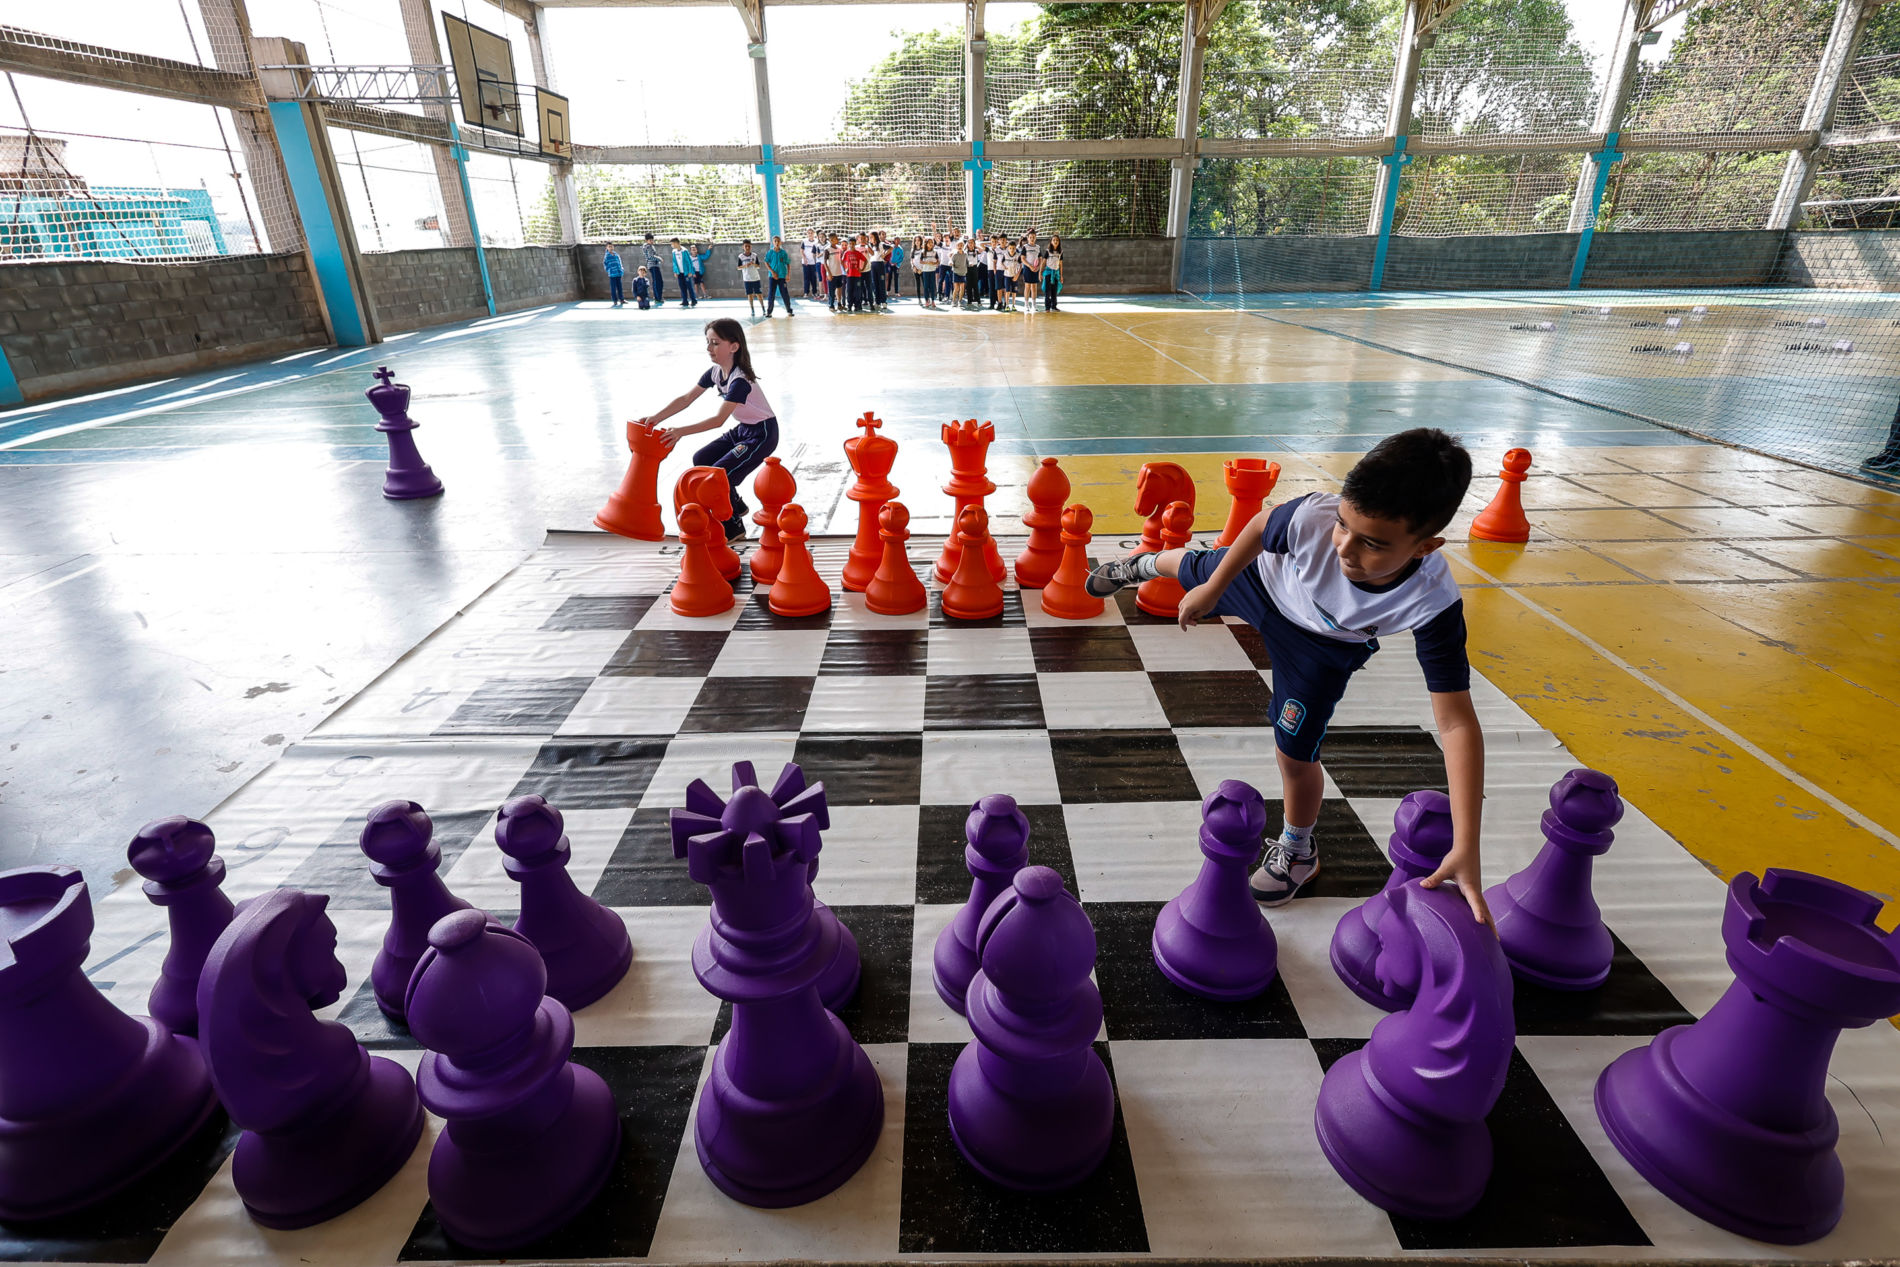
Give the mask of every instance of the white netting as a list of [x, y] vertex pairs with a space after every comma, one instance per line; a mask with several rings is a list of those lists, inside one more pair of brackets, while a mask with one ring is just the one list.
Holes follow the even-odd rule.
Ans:
[[1844, 147], [1823, 150], [1810, 194], [1803, 206], [1803, 219], [1797, 227], [1808, 229], [1891, 229], [1900, 224], [1900, 144], [1884, 144]]
[[583, 241], [626, 241], [650, 232], [663, 241], [673, 236], [728, 242], [760, 237], [765, 231], [763, 192], [758, 176], [748, 167], [712, 165], [603, 165], [577, 164], [573, 172]]
[[46, 36], [58, 45], [107, 46], [136, 60], [175, 61], [210, 67], [217, 65], [197, 0], [149, 0], [137, 6], [116, 6], [109, 23], [102, 21], [98, 6], [86, 4], [23, 4], [0, 7], [0, 23]]
[[1180, 10], [1174, 6], [1151, 6], [1127, 25], [1110, 28], [1089, 25], [1062, 10], [1049, 10], [1016, 33], [990, 34], [985, 71], [988, 137], [997, 140], [1041, 140], [1166, 137], [1174, 132], [1182, 33]]
[[[406, 64], [412, 61], [397, 0], [244, 0], [253, 34], [262, 37], [286, 37], [304, 43], [313, 64], [346, 65]], [[493, 30], [496, 21], [482, 21], [479, 13], [474, 19]], [[488, 15], [499, 17], [500, 11], [481, 4]], [[440, 40], [439, 17], [436, 34]], [[460, 16], [459, 6], [451, 9]]]
[[[295, 235], [267, 230], [232, 116], [219, 108], [9, 74], [0, 86], [0, 259], [84, 258], [167, 260], [293, 249], [302, 243]], [[46, 119], [94, 121], [95, 128], [46, 128]]]
[[[543, 8], [539, 23], [543, 41], [561, 68], [561, 91], [570, 99], [573, 138], [582, 145], [758, 144], [755, 82], [742, 19], [732, 7]], [[820, 66], [802, 67], [773, 55], [769, 63], [774, 80], [792, 85], [800, 72], [818, 73]], [[472, 11], [497, 12], [478, 0]]]
[[984, 228], [1017, 236], [1033, 228], [1041, 234], [1087, 237], [1159, 236], [1165, 227], [1171, 169], [1167, 162], [1153, 160], [1024, 160], [995, 162], [984, 183]]
[[1582, 160], [1578, 155], [1429, 156], [1408, 164], [1395, 215], [1394, 232], [1412, 237], [1512, 234], [1562, 233], [1566, 230]]
[[509, 247], [560, 244], [561, 233], [550, 165], [539, 161], [484, 154], [471, 154], [466, 170], [484, 246]]
[[1624, 231], [1764, 229], [1787, 159], [1783, 152], [1721, 153], [1668, 153], [1638, 153], [1614, 165], [1599, 214], [1598, 230]]
[[842, 233], [882, 231], [907, 238], [917, 233], [962, 226], [965, 220], [964, 176], [960, 167], [939, 163], [891, 163], [844, 166], [791, 166], [780, 178], [782, 222], [789, 234], [800, 234], [809, 229]]
[[1881, 53], [1876, 55], [1859, 57], [1850, 66], [1839, 97], [1833, 122], [1835, 127], [1853, 127], [1900, 121], [1900, 53]]
[[1348, 235], [1365, 233], [1377, 178], [1376, 158], [1274, 158], [1205, 160], [1195, 178], [1189, 231], [1191, 236]]
[[903, 29], [888, 29], [883, 15], [898, 11], [844, 6], [798, 5], [772, 8], [767, 27], [776, 144], [785, 145], [876, 144], [880, 146], [938, 144], [962, 140], [964, 132], [965, 61], [961, 6], [919, 5], [902, 9]]
[[1702, 6], [1683, 20], [1682, 29], [1660, 60], [1642, 60], [1624, 123], [1624, 132], [1782, 130], [1798, 128], [1828, 33], [1832, 4], [1813, 0], [1739, 0]]
[[1273, 21], [1239, 26], [1239, 19], [1252, 15], [1232, 8], [1234, 26], [1225, 15], [1205, 56], [1201, 134], [1225, 137], [1365, 137], [1385, 132], [1396, 54], [1397, 31], [1389, 13], [1371, 25], [1350, 25], [1332, 14], [1315, 12], [1302, 23], [1278, 14]]
[[328, 134], [359, 249], [371, 253], [447, 246], [449, 241], [441, 205], [441, 192], [435, 168], [426, 146], [415, 142], [330, 128]]
[[1604, 70], [1572, 33], [1569, 21], [1541, 6], [1472, 3], [1437, 32], [1435, 44], [1422, 55], [1413, 112], [1417, 134], [1432, 139], [1504, 134], [1519, 137], [1561, 136], [1589, 132], [1603, 87]]
[[960, 31], [910, 33], [901, 48], [863, 78], [853, 80], [828, 138], [849, 143], [910, 144], [953, 142], [964, 137], [964, 48]]

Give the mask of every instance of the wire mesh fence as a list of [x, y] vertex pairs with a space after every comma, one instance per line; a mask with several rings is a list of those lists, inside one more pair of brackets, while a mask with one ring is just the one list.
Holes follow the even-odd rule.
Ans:
[[997, 140], [1049, 140], [1157, 137], [1173, 135], [1183, 30], [1178, 10], [1149, 5], [1134, 12], [1123, 26], [1099, 26], [1068, 10], [1053, 8], [1015, 33], [993, 35], [988, 42], [985, 77], [987, 136]]
[[1352, 235], [1366, 232], [1376, 183], [1378, 159], [1360, 157], [1299, 158], [1275, 157], [1239, 159], [1205, 159], [1194, 180], [1189, 232], [1205, 236]]
[[1406, 167], [1393, 224], [1395, 233], [1419, 237], [1515, 234], [1562, 233], [1567, 227], [1582, 164], [1582, 155], [1548, 154], [1466, 156], [1444, 155], [1423, 157]]
[[1602, 231], [1737, 230], [1764, 228], [1786, 164], [1786, 154], [1776, 150], [1738, 153], [1661, 152], [1632, 155], [1612, 168], [1597, 225]]
[[758, 178], [749, 168], [718, 165], [575, 165], [574, 178], [582, 241], [626, 241], [651, 232], [661, 240], [675, 236], [727, 242], [763, 235], [765, 228], [763, 193]]
[[1270, 20], [1242, 6], [1230, 9], [1220, 29], [1228, 38], [1212, 40], [1206, 56], [1200, 129], [1202, 136], [1239, 137], [1361, 138], [1381, 135], [1386, 127], [1397, 49], [1396, 10], [1342, 13], [1315, 5], [1307, 15], [1275, 13]]
[[1888, 143], [1823, 149], [1810, 195], [1804, 203], [1801, 229], [1884, 230], [1900, 227], [1900, 143]]
[[471, 154], [466, 173], [484, 245], [506, 247], [560, 244], [562, 237], [551, 166], [541, 162], [487, 154]]
[[328, 135], [359, 250], [381, 252], [440, 247], [450, 244], [438, 175], [427, 147], [415, 142], [330, 127]]
[[1812, 0], [1761, 0], [1755, 3], [1707, 4], [1684, 18], [1682, 28], [1661, 59], [1641, 61], [1624, 122], [1625, 132], [1770, 131], [1797, 129], [1827, 38], [1833, 5]]
[[1535, 138], [1560, 138], [1590, 131], [1607, 70], [1574, 36], [1568, 16], [1560, 10], [1525, 5], [1497, 13], [1501, 6], [1477, 5], [1458, 12], [1437, 34], [1433, 46], [1422, 55], [1413, 111], [1419, 136], [1438, 140], [1503, 135], [1532, 144]]
[[783, 223], [788, 234], [817, 229], [823, 232], [855, 233], [879, 230], [907, 236], [962, 225], [965, 213], [964, 176], [959, 166], [942, 163], [888, 163], [845, 166], [789, 166], [779, 182]]
[[1035, 228], [1039, 233], [1089, 237], [1134, 237], [1159, 235], [1165, 227], [1169, 194], [1170, 165], [1154, 160], [996, 161], [984, 184], [984, 228], [1017, 236]]
[[1851, 65], [1845, 77], [1834, 118], [1835, 127], [1862, 127], [1900, 121], [1900, 53], [1883, 52], [1857, 58]]

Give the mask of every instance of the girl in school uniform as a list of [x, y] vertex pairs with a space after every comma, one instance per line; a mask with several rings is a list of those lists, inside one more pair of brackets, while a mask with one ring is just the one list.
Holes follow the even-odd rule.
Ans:
[[750, 241], [742, 241], [736, 261], [749, 307], [749, 315], [757, 317], [759, 305], [763, 302], [763, 290], [761, 280], [761, 262]]
[[982, 289], [983, 263], [981, 244], [973, 236], [964, 240], [959, 248], [964, 256], [966, 269], [963, 299], [966, 307], [980, 306]]
[[722, 402], [716, 414], [700, 422], [662, 429], [669, 449], [685, 436], [733, 425], [693, 455], [693, 465], [716, 465], [727, 472], [733, 516], [724, 525], [727, 541], [745, 537], [747, 506], [739, 492], [743, 483], [779, 445], [779, 424], [773, 409], [757, 386], [742, 324], [726, 317], [709, 322], [704, 328], [707, 352], [712, 365], [690, 389], [653, 414], [637, 420], [650, 427], [680, 413], [710, 387]]
[[1022, 260], [1014, 244], [1007, 244], [1004, 249], [1004, 267], [1006, 279], [1006, 310], [1013, 313], [1017, 310], [1017, 301], [1021, 288]]
[[1044, 249], [1038, 242], [1036, 232], [1032, 229], [1025, 237], [1020, 252], [1022, 264], [1021, 289], [1026, 298], [1025, 310], [1033, 312], [1036, 307], [1035, 301], [1040, 288], [1040, 278]]
[[913, 251], [912, 264], [916, 297], [922, 306], [928, 309], [935, 309], [937, 254], [937, 246], [934, 239], [922, 239]]
[[960, 239], [953, 243], [946, 241], [942, 249], [949, 254], [952, 274], [952, 305], [956, 307], [964, 306], [965, 299], [968, 262], [964, 241]]
[[1045, 310], [1051, 312], [1058, 311], [1057, 299], [1062, 283], [1063, 256], [1060, 235], [1052, 235], [1044, 258], [1041, 279]]

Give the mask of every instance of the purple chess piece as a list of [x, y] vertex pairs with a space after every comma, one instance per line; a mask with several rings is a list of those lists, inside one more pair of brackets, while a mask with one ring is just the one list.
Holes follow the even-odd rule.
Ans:
[[546, 992], [547, 972], [530, 940], [472, 909], [448, 914], [430, 933], [430, 944], [410, 982], [404, 1005], [412, 1033], [426, 1046], [417, 1077], [422, 1104], [447, 1122], [429, 1158], [429, 1196], [444, 1230], [461, 1245], [484, 1252], [500, 1252], [528, 1244], [559, 1229], [582, 1211], [604, 1187], [619, 1152], [620, 1128], [612, 1093], [598, 1073], [570, 1061], [576, 1031], [570, 1011]]
[[[837, 930], [835, 944], [827, 931], [826, 944], [835, 946], [816, 985], [822, 1004], [835, 1013], [848, 1004], [858, 989], [861, 973], [860, 953], [853, 933], [838, 920], [834, 912], [814, 895], [813, 908], [822, 923]], [[822, 784], [813, 785], [810, 796], [801, 767], [795, 763], [786, 763], [769, 795], [784, 813], [810, 814], [820, 832], [829, 829], [828, 807]], [[686, 808], [708, 819], [719, 819], [725, 803], [702, 781], [696, 780], [686, 791]], [[741, 760], [731, 767], [732, 790], [760, 785], [753, 763]], [[808, 883], [816, 880], [822, 837], [809, 860]], [[800, 807], [796, 812], [783, 809], [797, 800]], [[681, 838], [675, 835], [675, 851], [679, 854]]]
[[1394, 868], [1381, 891], [1340, 917], [1330, 945], [1330, 959], [1338, 977], [1360, 998], [1380, 1009], [1393, 1012], [1410, 1004], [1410, 993], [1394, 992], [1392, 984], [1381, 980], [1375, 968], [1379, 952], [1379, 925], [1389, 907], [1390, 893], [1434, 873], [1452, 848], [1453, 832], [1449, 797], [1445, 793], [1427, 789], [1407, 794], [1394, 815], [1394, 829], [1387, 846]]
[[984, 1176], [1005, 1187], [1026, 1191], [1058, 1190], [1078, 1184], [1099, 1168], [1111, 1144], [1115, 1095], [1105, 1067], [1092, 1045], [1103, 1019], [1102, 997], [1090, 978], [1098, 947], [1089, 917], [1052, 868], [1026, 866], [986, 911], [977, 931], [982, 965], [967, 993], [967, 1015], [975, 1037], [954, 1062], [948, 1089], [948, 1118], [953, 1138], [965, 1159]]
[[1247, 886], [1247, 870], [1258, 853], [1265, 830], [1266, 810], [1262, 794], [1244, 781], [1226, 780], [1202, 802], [1203, 824], [1198, 835], [1204, 860], [1197, 878], [1159, 912], [1152, 938], [1152, 951], [1157, 968], [1175, 985], [1193, 994], [1220, 1001], [1238, 1001], [1254, 997], [1269, 987], [1277, 971], [1276, 937]]
[[976, 931], [983, 914], [998, 895], [1008, 889], [1015, 875], [1027, 864], [1029, 824], [1013, 797], [998, 794], [985, 797], [974, 804], [965, 822], [966, 841], [965, 862], [973, 880], [969, 897], [948, 926], [939, 934], [933, 949], [933, 982], [939, 996], [955, 1011], [962, 1015], [969, 983], [981, 966], [976, 949]]
[[1698, 1217], [1736, 1233], [1771, 1243], [1800, 1245], [1826, 1235], [1842, 1216], [1844, 1177], [1835, 1149], [1839, 1122], [1825, 1095], [1829, 1061], [1841, 1029], [1864, 1027], [1900, 1011], [1900, 932], [1882, 933], [1874, 923], [1883, 903], [1870, 894], [1819, 876], [1771, 867], [1761, 879], [1743, 872], [1731, 882], [1721, 930], [1736, 981], [1700, 1021], [1671, 1028], [1611, 1063], [1599, 1078], [1594, 1096], [1598, 1117], [1618, 1151], [1656, 1188]]
[[382, 493], [389, 499], [419, 499], [440, 495], [445, 487], [421, 456], [412, 433], [418, 426], [406, 413], [412, 391], [408, 385], [392, 383], [393, 371], [380, 366], [373, 376], [380, 382], [365, 393], [381, 417], [376, 429], [386, 434], [390, 455]]
[[1506, 958], [1519, 978], [1555, 990], [1582, 991], [1596, 988], [1609, 976], [1614, 952], [1612, 937], [1602, 919], [1591, 889], [1593, 859], [1609, 849], [1624, 809], [1615, 781], [1605, 773], [1582, 768], [1569, 771], [1550, 789], [1550, 806], [1540, 818], [1546, 844], [1529, 865], [1485, 893]]
[[411, 801], [391, 800], [372, 810], [358, 840], [361, 850], [371, 861], [371, 876], [390, 892], [391, 922], [370, 970], [372, 989], [378, 1006], [392, 1021], [403, 1023], [403, 998], [415, 966], [427, 948], [429, 931], [442, 917], [471, 905], [450, 892], [440, 875], [441, 849], [433, 840], [433, 823], [421, 806]]
[[150, 901], [167, 911], [171, 944], [148, 1000], [148, 1013], [176, 1034], [197, 1035], [197, 985], [206, 956], [233, 916], [233, 904], [221, 889], [227, 867], [215, 853], [214, 835], [207, 825], [178, 815], [147, 823], [128, 847], [128, 860], [145, 881], [142, 889]]
[[513, 799], [502, 806], [494, 838], [506, 857], [505, 870], [521, 887], [521, 911], [514, 927], [538, 949], [547, 967], [547, 993], [575, 1012], [607, 994], [626, 973], [633, 957], [630, 936], [621, 917], [578, 889], [567, 869], [572, 855], [561, 814], [537, 794]]
[[414, 1082], [405, 1068], [386, 1058], [369, 1056], [344, 1024], [318, 1019], [311, 1010], [334, 1004], [347, 982], [325, 896], [281, 888], [243, 902], [204, 966], [198, 994], [202, 1049], [217, 1092], [235, 1122], [244, 1128], [233, 1155], [233, 1185], [253, 1220], [269, 1228], [303, 1228], [343, 1214], [376, 1192], [403, 1167], [415, 1150], [424, 1121]]
[[100, 1202], [158, 1168], [197, 1133], [218, 1107], [198, 1043], [173, 1033], [155, 1019], [129, 1016], [115, 1008], [82, 972], [94, 920], [83, 878], [76, 868], [49, 865], [0, 872], [0, 1219], [30, 1221], [66, 1214]]
[[1492, 1142], [1485, 1120], [1505, 1084], [1515, 1040], [1511, 970], [1490, 930], [1472, 919], [1464, 898], [1449, 886], [1432, 891], [1409, 883], [1391, 891], [1379, 927], [1378, 975], [1413, 999], [1407, 1009], [1380, 1020], [1365, 1047], [1343, 1057], [1327, 1071], [1316, 1103], [1315, 1124], [1320, 1146], [1337, 1173], [1367, 1200], [1392, 1213], [1420, 1219], [1450, 1219], [1468, 1212], [1482, 1196], [1493, 1168]]
[[711, 919], [694, 944], [693, 967], [702, 986], [733, 1005], [730, 1031], [720, 1042], [700, 1097], [694, 1131], [699, 1160], [711, 1181], [735, 1200], [770, 1209], [813, 1201], [845, 1183], [868, 1159], [883, 1125], [884, 1095], [874, 1067], [844, 1026], [821, 1002], [816, 984], [837, 955], [841, 925], [819, 917], [808, 880], [819, 848], [824, 792], [820, 783], [780, 802], [754, 783], [742, 783], [723, 804], [701, 781], [688, 789], [688, 808], [671, 812], [674, 854], [687, 857], [690, 878], [711, 888]]

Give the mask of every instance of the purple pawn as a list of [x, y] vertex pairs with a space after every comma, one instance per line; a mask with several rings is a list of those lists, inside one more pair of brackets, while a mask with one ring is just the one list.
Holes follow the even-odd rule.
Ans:
[[1614, 952], [1612, 939], [1591, 891], [1593, 859], [1609, 849], [1615, 834], [1610, 830], [1624, 815], [1624, 805], [1611, 776], [1589, 769], [1574, 769], [1552, 786], [1540, 825], [1547, 842], [1530, 865], [1485, 892], [1500, 942], [1517, 977], [1554, 990], [1582, 991], [1596, 988], [1609, 976]]
[[620, 981], [632, 961], [632, 946], [626, 926], [617, 914], [579, 891], [567, 869], [572, 854], [561, 814], [537, 794], [513, 799], [502, 806], [494, 839], [507, 857], [505, 870], [521, 887], [521, 911], [514, 926], [540, 953], [547, 969], [547, 993], [574, 1012], [600, 999]]
[[1742, 1235], [1777, 1244], [1804, 1244], [1828, 1234], [1843, 1214], [1844, 1177], [1835, 1149], [1839, 1124], [1825, 1093], [1831, 1054], [1842, 1028], [1860, 1028], [1900, 1012], [1900, 932], [1882, 933], [1874, 923], [1883, 903], [1876, 897], [1830, 879], [1791, 870], [1768, 869], [1761, 880], [1746, 872], [1731, 881], [1722, 930], [1735, 983], [1699, 1022], [1667, 1029], [1646, 1046], [1622, 1054], [1601, 1074], [1594, 1094], [1598, 1117], [1618, 1151], [1661, 1192], [1702, 1219]]
[[1340, 1176], [1369, 1201], [1392, 1214], [1423, 1219], [1451, 1219], [1467, 1213], [1481, 1199], [1492, 1170], [1493, 1148], [1486, 1120], [1505, 1084], [1515, 1040], [1511, 970], [1490, 930], [1471, 918], [1465, 899], [1451, 887], [1428, 890], [1413, 884], [1393, 889], [1379, 925], [1379, 977], [1403, 988], [1413, 999], [1408, 1009], [1380, 1020], [1365, 1047], [1342, 1058], [1324, 1076], [1314, 1120], [1321, 1149]]
[[194, 1136], [218, 1107], [211, 1081], [196, 1041], [172, 1033], [155, 1019], [129, 1016], [114, 1007], [82, 972], [94, 921], [83, 878], [75, 867], [53, 866], [0, 871], [0, 1219], [30, 1221], [66, 1214], [100, 1202], [158, 1168]]
[[380, 383], [367, 391], [366, 395], [381, 417], [376, 429], [386, 434], [390, 456], [383, 491], [387, 499], [417, 499], [440, 495], [445, 487], [421, 456], [413, 436], [417, 424], [406, 414], [411, 392], [409, 385], [392, 383], [393, 372], [383, 366], [372, 374]]
[[1013, 797], [998, 794], [976, 801], [966, 820], [966, 865], [973, 879], [970, 894], [964, 905], [936, 940], [933, 953], [933, 982], [940, 997], [957, 1013], [963, 1014], [968, 985], [980, 966], [976, 949], [976, 928], [992, 901], [1009, 886], [1016, 874], [1027, 864], [1029, 824]]
[[367, 1053], [346, 1026], [314, 1017], [312, 1010], [334, 1004], [347, 982], [325, 896], [283, 888], [245, 901], [209, 956], [199, 986], [200, 1043], [219, 1097], [235, 1122], [244, 1128], [233, 1158], [233, 1183], [252, 1219], [266, 1227], [295, 1230], [338, 1216], [371, 1196], [401, 1169], [413, 1153], [425, 1122], [414, 1082], [402, 1065]]
[[1418, 790], [1406, 795], [1394, 815], [1394, 830], [1387, 844], [1394, 868], [1381, 891], [1345, 914], [1336, 926], [1330, 948], [1330, 959], [1339, 978], [1363, 1000], [1387, 1012], [1407, 1006], [1412, 996], [1379, 977], [1376, 968], [1379, 952], [1378, 927], [1388, 908], [1391, 893], [1435, 872], [1453, 845], [1453, 830], [1449, 796], [1436, 790]]
[[171, 945], [149, 996], [148, 1013], [176, 1034], [197, 1035], [197, 987], [205, 958], [232, 918], [234, 906], [221, 890], [227, 867], [216, 854], [213, 832], [204, 824], [178, 815], [151, 822], [141, 829], [128, 848], [128, 861], [145, 880], [143, 890], [149, 900], [167, 911]]
[[[756, 784], [740, 785], [723, 805], [701, 782], [688, 791], [689, 807], [671, 812], [674, 853], [688, 857], [690, 878], [711, 888], [711, 921], [695, 942], [692, 965], [702, 986], [732, 1004], [731, 1028], [716, 1050], [695, 1118], [695, 1142], [702, 1167], [716, 1187], [745, 1204], [775, 1209], [810, 1202], [841, 1186], [863, 1165], [875, 1145], [883, 1120], [883, 1090], [873, 1066], [844, 1026], [821, 1002], [816, 984], [837, 955], [840, 925], [819, 917], [808, 880], [818, 852], [824, 789], [818, 784], [780, 803]], [[690, 806], [719, 809], [716, 817]]]
[[1244, 781], [1226, 780], [1202, 802], [1203, 824], [1198, 837], [1204, 860], [1197, 878], [1159, 913], [1152, 938], [1152, 951], [1157, 967], [1171, 982], [1190, 993], [1219, 1001], [1238, 1001], [1254, 997], [1270, 986], [1277, 969], [1277, 942], [1266, 918], [1247, 887], [1247, 872], [1261, 845], [1267, 812], [1262, 794]]
[[412, 1033], [427, 1048], [418, 1071], [421, 1102], [447, 1122], [431, 1153], [428, 1174], [429, 1195], [442, 1228], [457, 1242], [475, 1250], [500, 1253], [532, 1242], [557, 1230], [580, 1213], [605, 1185], [619, 1152], [620, 1126], [612, 1093], [598, 1073], [570, 1061], [576, 1031], [570, 1011], [546, 992], [547, 971], [529, 939], [472, 909], [449, 914], [430, 932], [430, 945], [410, 982], [405, 1007]]
[[392, 800], [372, 810], [359, 838], [359, 845], [372, 864], [370, 873], [378, 884], [390, 890], [391, 921], [369, 975], [378, 1007], [394, 1022], [403, 1023], [403, 1000], [412, 971], [427, 947], [429, 930], [444, 916], [471, 905], [450, 892], [440, 875], [441, 849], [432, 839], [433, 823], [421, 806], [411, 801]]
[[[820, 999], [827, 1009], [836, 1013], [849, 1003], [858, 990], [861, 974], [860, 953], [854, 936], [826, 905], [813, 897], [813, 907], [820, 921], [836, 931], [835, 946], [817, 983]], [[787, 762], [769, 795], [783, 813], [810, 814], [820, 832], [829, 828], [828, 806], [821, 783], [808, 790], [801, 766]], [[686, 809], [702, 821], [720, 818], [725, 804], [702, 780], [695, 780], [686, 791]], [[736, 762], [731, 770], [732, 790], [761, 786], [752, 762]], [[808, 884], [816, 879], [822, 840], [814, 848], [808, 871]], [[674, 838], [676, 856], [683, 856], [681, 838], [676, 832]], [[833, 945], [831, 932], [826, 932], [826, 944]], [[787, 809], [796, 800], [798, 810]]]
[[1111, 1143], [1115, 1095], [1104, 1064], [1091, 1046], [1104, 1018], [1100, 993], [1089, 977], [1096, 959], [1096, 937], [1086, 912], [1050, 867], [1025, 867], [985, 913], [977, 934], [982, 967], [969, 986], [967, 1015], [975, 1038], [959, 1055], [948, 1082], [948, 1119], [953, 1137], [964, 1158], [984, 1176], [1005, 1187], [1026, 1191], [1058, 1190], [1079, 1184], [1102, 1164]]

